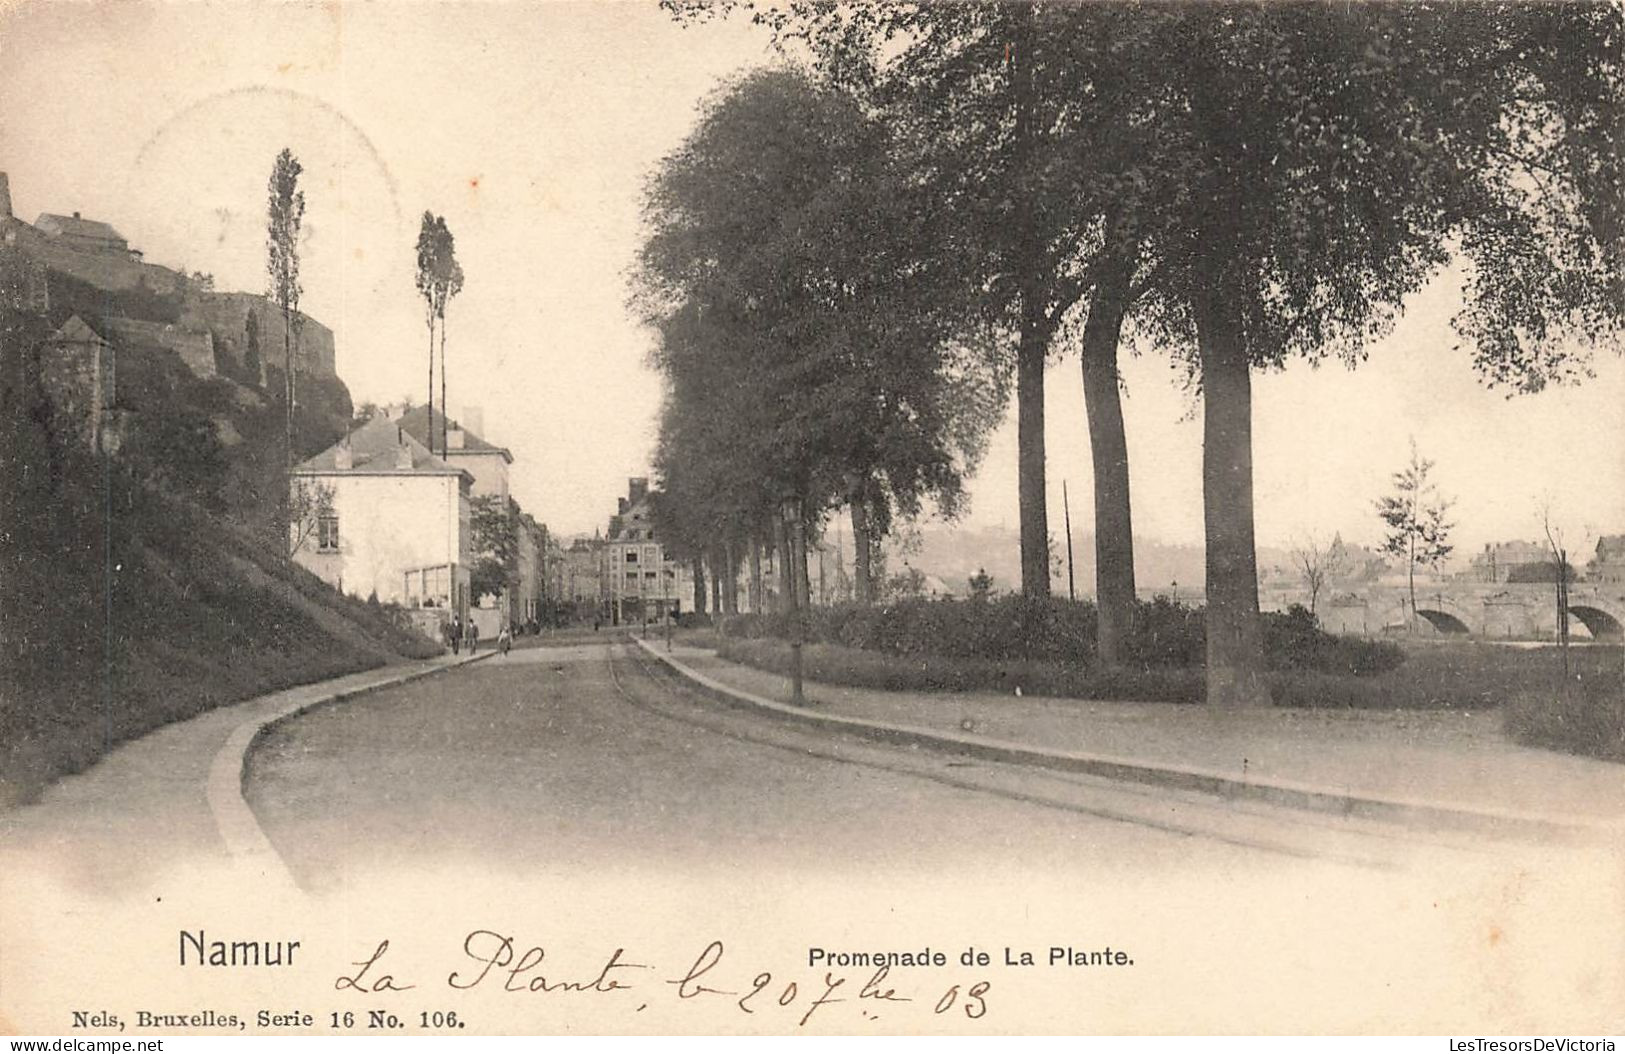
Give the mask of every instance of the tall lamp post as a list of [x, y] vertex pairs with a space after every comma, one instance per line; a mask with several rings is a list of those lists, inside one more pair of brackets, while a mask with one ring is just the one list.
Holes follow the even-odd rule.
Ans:
[[804, 631], [802, 612], [802, 577], [805, 573], [803, 524], [799, 497], [792, 495], [784, 499], [782, 506], [783, 517], [788, 528], [791, 571], [790, 579], [791, 587], [791, 703], [798, 706], [804, 704], [803, 679], [803, 653]]

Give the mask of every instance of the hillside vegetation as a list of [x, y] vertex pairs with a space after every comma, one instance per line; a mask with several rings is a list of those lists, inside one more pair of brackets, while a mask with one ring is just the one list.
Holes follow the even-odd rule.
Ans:
[[[50, 331], [77, 315], [115, 346], [117, 357], [116, 409], [124, 422], [120, 460], [141, 477], [263, 535], [268, 546], [279, 545], [286, 480], [284, 386], [280, 368], [266, 366], [268, 383], [262, 384], [258, 369], [247, 370], [227, 355], [218, 357], [219, 376], [200, 378], [172, 351], [135, 333], [120, 333], [106, 322], [115, 316], [155, 324], [171, 323], [181, 315], [185, 301], [180, 293], [163, 294], [144, 289], [113, 291], [100, 289], [56, 271], [50, 271]], [[295, 420], [296, 461], [327, 448], [346, 432], [353, 406], [347, 387], [337, 377], [301, 374]]]
[[[0, 321], [0, 554], [0, 805], [26, 801], [57, 775], [82, 769], [114, 745], [169, 722], [277, 689], [439, 652], [441, 648], [397, 623], [389, 610], [346, 597], [286, 560], [262, 517], [273, 496], [263, 487], [230, 501], [234, 482], [269, 479], [278, 456], [258, 436], [244, 438], [229, 451], [220, 446], [211, 411], [226, 412], [218, 382], [196, 382], [172, 354], [138, 349], [119, 362], [137, 415], [128, 454], [100, 459], [63, 427], [38, 384], [38, 354], [50, 320], [11, 312]], [[246, 424], [272, 411], [245, 402], [235, 417]]]

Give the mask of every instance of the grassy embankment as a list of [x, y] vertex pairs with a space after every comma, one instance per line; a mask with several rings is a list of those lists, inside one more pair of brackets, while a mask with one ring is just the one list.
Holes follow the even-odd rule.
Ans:
[[28, 600], [5, 610], [0, 631], [7, 667], [0, 675], [0, 806], [30, 800], [54, 777], [84, 769], [116, 744], [203, 711], [288, 687], [441, 652], [439, 646], [395, 623], [386, 610], [342, 595], [303, 570], [264, 550], [252, 535], [204, 516], [199, 510], [124, 477], [110, 481], [112, 517], [105, 521], [94, 506], [81, 509], [78, 527], [65, 535], [25, 538], [22, 564], [6, 568], [9, 591]]
[[[122, 741], [219, 706], [298, 684], [439, 653], [440, 647], [396, 623], [386, 609], [343, 596], [285, 559], [274, 542], [205, 509], [193, 496], [211, 497], [214, 479], [174, 480], [156, 445], [104, 460], [94, 456], [44, 397], [38, 381], [41, 318], [0, 316], [0, 557], [0, 806], [32, 800], [51, 779], [82, 769]], [[177, 399], [175, 407], [156, 403], [142, 411], [148, 417], [192, 409]]]

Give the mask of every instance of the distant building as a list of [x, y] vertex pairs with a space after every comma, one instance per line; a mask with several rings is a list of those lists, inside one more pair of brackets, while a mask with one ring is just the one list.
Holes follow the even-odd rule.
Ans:
[[1587, 565], [1586, 578], [1588, 582], [1615, 584], [1625, 582], [1625, 534], [1602, 536], [1598, 541], [1594, 555]]
[[1513, 541], [1494, 545], [1486, 544], [1482, 552], [1474, 555], [1469, 564], [1468, 577], [1470, 581], [1489, 583], [1506, 583], [1516, 572], [1521, 579], [1538, 572], [1539, 567], [1553, 562], [1548, 548], [1536, 542]]
[[681, 563], [670, 559], [662, 542], [656, 537], [648, 478], [635, 477], [628, 480], [628, 497], [618, 499], [618, 512], [611, 519], [605, 546], [604, 574], [609, 616], [614, 624], [663, 618], [666, 613], [679, 614], [682, 609], [682, 596], [692, 596], [693, 586], [691, 575]]
[[561, 572], [562, 580], [561, 597], [580, 611], [600, 609], [600, 605], [608, 602], [604, 579], [605, 544], [602, 536], [596, 532], [592, 538], [578, 537], [562, 552]]
[[430, 454], [424, 445], [381, 414], [369, 420], [337, 443], [291, 470], [290, 487], [297, 505], [301, 486], [307, 494], [330, 493], [331, 501], [312, 511], [311, 521], [290, 524], [296, 561], [343, 592], [433, 612], [424, 622], [429, 631], [452, 612], [466, 613], [469, 606], [469, 496], [473, 481], [471, 474]]
[[544, 607], [554, 611], [571, 603], [566, 588], [566, 574], [565, 551], [557, 536], [543, 526], [543, 544], [540, 555], [541, 561], [542, 599]]
[[110, 225], [101, 221], [84, 219], [77, 210], [69, 216], [46, 213], [39, 216], [33, 224], [35, 228], [62, 245], [84, 252], [108, 253], [129, 256], [129, 242]]
[[538, 522], [528, 513], [520, 512], [517, 533], [517, 547], [518, 583], [510, 600], [511, 607], [510, 616], [515, 622], [522, 623], [540, 619], [561, 596], [561, 588], [557, 582], [562, 555], [546, 526]]

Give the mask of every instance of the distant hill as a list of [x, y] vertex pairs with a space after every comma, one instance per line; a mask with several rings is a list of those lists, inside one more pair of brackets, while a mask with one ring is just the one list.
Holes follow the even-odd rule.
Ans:
[[[912, 538], [891, 539], [888, 544], [888, 570], [895, 574], [904, 562], [926, 574], [940, 578], [959, 594], [967, 592], [969, 578], [983, 568], [993, 577], [995, 592], [1009, 592], [1020, 588], [1020, 538], [1014, 527], [957, 528], [950, 525], [931, 524], [921, 527]], [[1201, 593], [1205, 578], [1205, 556], [1202, 546], [1163, 543], [1154, 539], [1135, 539], [1136, 581], [1142, 592]], [[1094, 595], [1094, 533], [1075, 529], [1073, 551], [1075, 585], [1080, 598]], [[1289, 550], [1264, 546], [1256, 551], [1261, 578], [1298, 578]], [[1064, 596], [1067, 590], [1065, 535], [1055, 532], [1060, 571], [1052, 577], [1052, 592]], [[852, 562], [850, 533], [838, 531], [848, 567]], [[834, 531], [825, 541], [833, 547], [837, 535]]]

